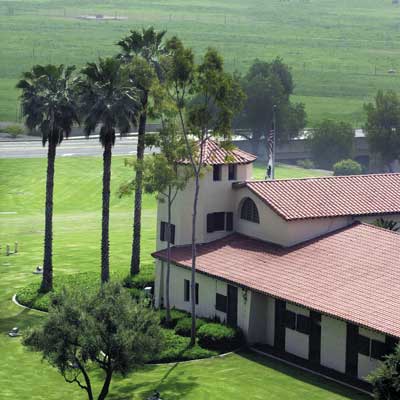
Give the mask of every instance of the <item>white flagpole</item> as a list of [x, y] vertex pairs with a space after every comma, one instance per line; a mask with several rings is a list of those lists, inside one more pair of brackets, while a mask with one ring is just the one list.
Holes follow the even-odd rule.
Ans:
[[275, 163], [276, 145], [276, 136], [277, 132], [276, 123], [276, 110], [277, 106], [275, 104], [273, 107], [273, 143], [272, 154], [271, 173], [271, 180], [274, 180], [275, 178]]

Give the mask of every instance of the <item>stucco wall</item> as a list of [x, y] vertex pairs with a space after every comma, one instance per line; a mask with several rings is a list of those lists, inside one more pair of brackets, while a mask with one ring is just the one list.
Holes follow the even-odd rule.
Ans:
[[346, 365], [346, 334], [347, 330], [345, 322], [326, 316], [322, 315], [321, 322], [321, 365], [331, 368], [340, 372], [345, 373]]
[[[279, 244], [283, 246], [288, 247], [339, 229], [349, 224], [353, 221], [351, 217], [325, 218], [304, 220], [286, 221], [276, 213], [267, 205], [248, 189], [244, 188], [236, 189], [235, 210], [235, 225], [238, 232], [261, 240]], [[260, 224], [240, 219], [240, 213], [241, 205], [246, 197], [251, 198], [255, 203], [258, 209], [260, 220]]]
[[[198, 273], [196, 275], [196, 281], [199, 285], [199, 303], [196, 307], [196, 315], [200, 317], [212, 318], [217, 317], [224, 323], [228, 314], [215, 310], [216, 292], [227, 296], [227, 283], [217, 279]], [[190, 312], [190, 301], [184, 301], [184, 279], [190, 280], [191, 276], [191, 271], [171, 264], [170, 277], [170, 303], [171, 307]], [[248, 331], [251, 297], [251, 291], [238, 288], [238, 325], [243, 331], [246, 336]], [[158, 308], [162, 303], [165, 305], [165, 299], [161, 301], [165, 295], [165, 275], [166, 263], [162, 263], [161, 261], [157, 261], [156, 266], [155, 295], [155, 304]]]
[[[232, 183], [236, 181], [250, 180], [252, 173], [252, 164], [237, 165], [237, 180], [228, 180], [228, 165], [222, 165], [221, 177], [221, 181], [214, 181], [212, 167], [205, 169], [204, 174], [200, 181], [200, 188], [198, 205], [196, 237], [199, 243], [209, 242], [223, 237], [230, 233], [226, 231], [207, 233], [207, 214], [215, 212], [235, 212], [234, 205], [234, 193], [232, 189]], [[192, 216], [193, 200], [195, 186], [192, 178], [183, 191], [179, 191], [173, 204], [172, 208], [171, 223], [175, 225], [175, 245], [185, 245], [191, 243]], [[167, 221], [167, 206], [166, 202], [159, 202], [157, 213], [157, 250], [166, 248], [166, 242], [159, 241], [160, 235], [160, 221]]]

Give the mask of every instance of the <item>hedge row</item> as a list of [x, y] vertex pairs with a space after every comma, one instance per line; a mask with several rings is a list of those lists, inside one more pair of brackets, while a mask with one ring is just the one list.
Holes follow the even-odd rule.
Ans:
[[[17, 301], [21, 304], [25, 306], [43, 311], [48, 311], [51, 300], [51, 296], [60, 292], [63, 287], [72, 288], [81, 291], [89, 292], [98, 290], [100, 287], [100, 278], [98, 273], [89, 272], [85, 273], [66, 275], [58, 275], [54, 276], [53, 287], [53, 292], [45, 294], [39, 293], [40, 285], [39, 280], [28, 285], [18, 290], [17, 295]], [[154, 274], [147, 272], [142, 272], [132, 278], [126, 278], [122, 279], [122, 276], [118, 274], [111, 274], [111, 280], [122, 281], [122, 285], [126, 287], [134, 298], [140, 297], [143, 293], [144, 286], [145, 287], [154, 285]]]

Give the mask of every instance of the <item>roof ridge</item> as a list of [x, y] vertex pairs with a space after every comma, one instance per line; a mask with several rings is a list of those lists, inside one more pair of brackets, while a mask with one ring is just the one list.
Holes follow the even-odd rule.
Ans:
[[353, 178], [377, 177], [386, 176], [400, 176], [400, 171], [395, 173], [384, 173], [370, 174], [348, 175], [341, 175], [337, 176], [333, 175], [325, 176], [312, 177], [292, 178], [287, 178], [271, 180], [262, 179], [250, 180], [243, 181], [242, 183], [271, 183], [275, 182], [296, 181], [321, 180], [335, 180]]
[[382, 231], [389, 234], [400, 235], [400, 232], [395, 231], [385, 228], [377, 226], [372, 223], [368, 223], [361, 221], [359, 221], [359, 224], [364, 226], [370, 228], [380, 231]]

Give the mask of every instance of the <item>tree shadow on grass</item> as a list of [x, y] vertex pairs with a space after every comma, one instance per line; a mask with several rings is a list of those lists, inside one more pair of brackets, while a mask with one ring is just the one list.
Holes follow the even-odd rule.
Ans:
[[331, 392], [341, 396], [355, 400], [367, 400], [371, 397], [358, 391], [347, 387], [338, 383], [328, 380], [328, 379], [289, 365], [281, 361], [277, 360], [248, 351], [243, 351], [238, 353], [238, 355], [250, 361], [252, 361], [286, 375], [292, 378]]
[[22, 330], [27, 328], [41, 321], [43, 317], [39, 314], [31, 310], [25, 308], [16, 314], [2, 318], [0, 316], [0, 333], [8, 333], [13, 327], [18, 326]]
[[[163, 368], [163, 366], [150, 364], [145, 366], [143, 370], [140, 371], [142, 375], [145, 373], [149, 375], [149, 380], [136, 383], [125, 383], [130, 379], [118, 380], [117, 384], [113, 387], [111, 392], [108, 398], [111, 400], [131, 400], [134, 394], [140, 395], [143, 400], [148, 399], [156, 390], [161, 394], [161, 398], [168, 398], [168, 400], [183, 399], [198, 385], [195, 377], [190, 377], [190, 382], [186, 376], [176, 374], [172, 377], [170, 376], [179, 365], [181, 363], [177, 362], [173, 364], [164, 364], [169, 367], [160, 380], [154, 380], [151, 375], [155, 373], [158, 368]], [[130, 380], [135, 380], [136, 376], [135, 372]], [[185, 349], [178, 355], [181, 356], [188, 349]]]

